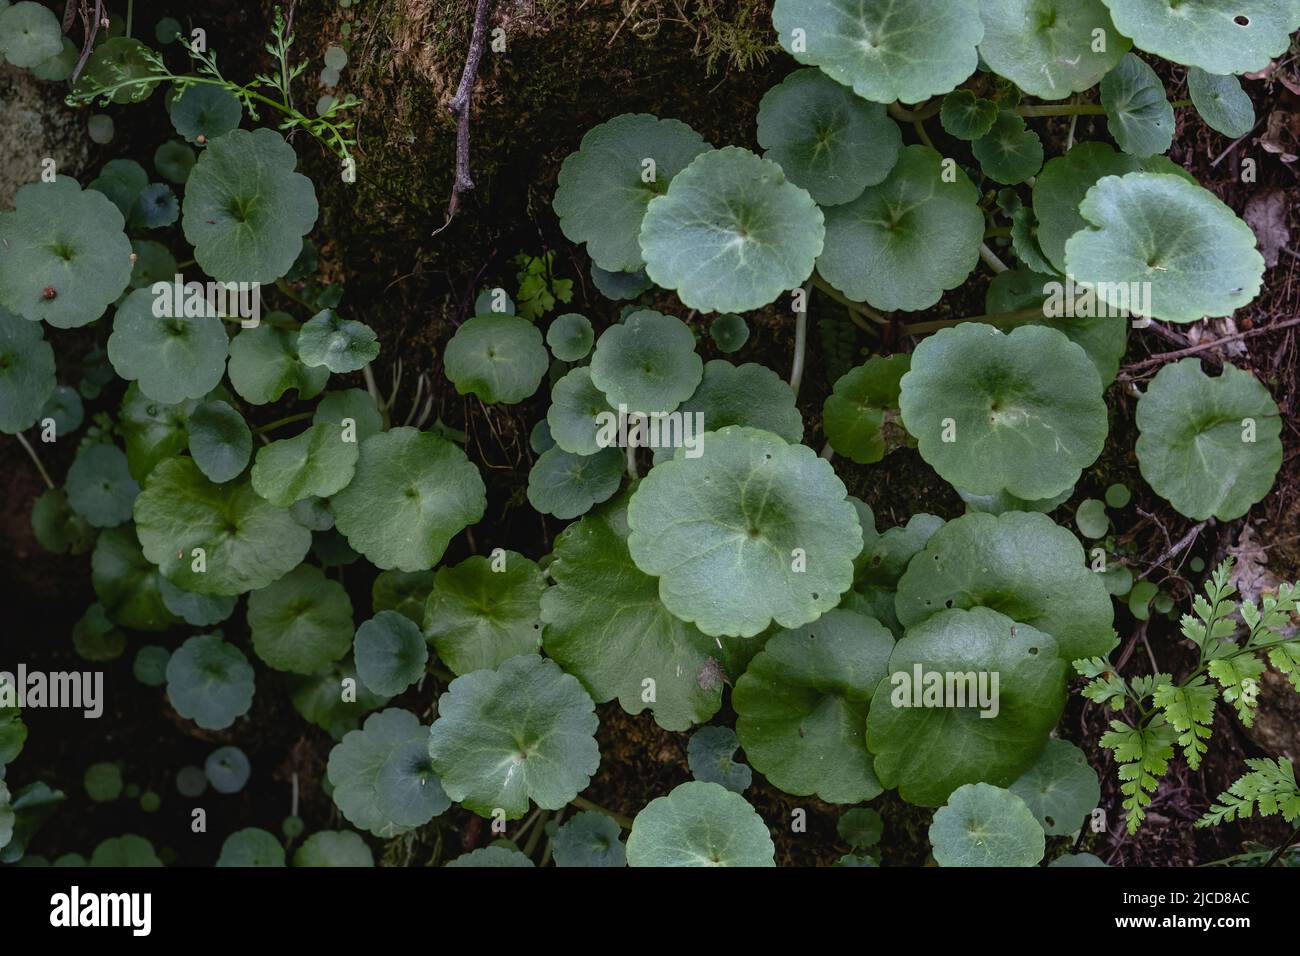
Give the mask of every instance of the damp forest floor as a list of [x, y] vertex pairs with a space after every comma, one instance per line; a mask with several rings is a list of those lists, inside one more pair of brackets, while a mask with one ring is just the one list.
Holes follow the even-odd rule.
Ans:
[[[499, 3], [492, 23], [506, 29], [507, 53], [487, 55], [475, 95], [470, 149], [476, 187], [443, 230], [456, 132], [444, 106], [463, 65], [471, 15], [462, 0], [369, 0], [346, 9], [331, 2], [292, 4], [300, 51], [317, 65], [345, 21], [351, 29], [343, 87], [361, 97], [358, 183], [342, 184], [334, 162], [305, 137], [295, 139], [303, 168], [317, 184], [322, 214], [312, 237], [321, 251], [323, 279], [344, 285], [342, 309], [376, 328], [383, 350], [375, 368], [381, 389], [390, 388], [399, 359], [404, 374], [395, 417], [405, 417], [421, 373], [432, 390], [435, 418], [464, 435], [489, 488], [488, 516], [449, 548], [446, 563], [500, 545], [537, 558], [548, 552], [562, 524], [535, 514], [522, 499], [533, 455], [526, 436], [546, 410], [545, 389], [519, 406], [491, 407], [458, 395], [442, 373], [439, 354], [483, 287], [517, 290], [515, 255], [553, 252], [556, 275], [573, 281], [573, 299], [559, 310], [585, 313], [599, 330], [617, 319], [620, 304], [603, 300], [591, 285], [585, 253], [564, 239], [549, 205], [559, 164], [591, 126], [620, 113], [644, 111], [685, 120], [715, 145], [755, 146], [753, 120], [762, 94], [795, 65], [771, 43], [769, 5], [761, 0], [522, 0]], [[253, 710], [228, 732], [205, 733], [171, 711], [161, 690], [144, 688], [130, 674], [134, 647], [147, 643], [179, 644], [186, 634], [135, 636], [122, 658], [104, 665], [109, 709], [97, 722], [54, 711], [29, 711], [20, 782], [42, 779], [70, 795], [30, 848], [51, 859], [128, 831], [145, 836], [180, 864], [210, 865], [228, 832], [251, 825], [277, 833], [290, 810], [294, 776], [307, 832], [347, 826], [320, 784], [332, 738], [294, 713], [280, 675], [260, 670]], [[1146, 358], [1194, 343], [1134, 330], [1122, 376], [1110, 390], [1111, 434], [1104, 453], [1053, 517], [1068, 527], [1078, 502], [1122, 481], [1135, 495], [1115, 520], [1131, 566], [1185, 605], [1203, 577], [1188, 570], [1192, 556], [1212, 565], [1230, 553], [1262, 580], [1300, 578], [1300, 327], [1240, 339], [1241, 351], [1206, 350], [1207, 368], [1226, 358], [1255, 372], [1269, 387], [1283, 411], [1285, 460], [1273, 492], [1246, 520], [1207, 526], [1177, 558], [1155, 562], [1193, 526], [1145, 487], [1133, 456], [1135, 390], [1160, 367]], [[1124, 837], [1113, 762], [1096, 744], [1110, 716], [1072, 693], [1058, 733], [1083, 747], [1101, 778], [1110, 831], [1083, 834], [1078, 845], [1115, 865], [1198, 865], [1232, 856], [1249, 840], [1278, 845], [1288, 828], [1254, 821], [1201, 831], [1190, 824], [1242, 770], [1245, 756], [1284, 754], [1300, 760], [1300, 718], [1294, 696], [1265, 685], [1258, 728], [1249, 732], [1220, 707], [1209, 757], [1196, 773], [1177, 760], [1137, 837]], [[32, 537], [29, 511], [44, 486], [16, 442], [0, 438], [0, 643], [5, 661], [40, 661], [43, 669], [79, 669], [70, 636], [72, 624], [94, 600], [88, 558], [50, 555]], [[1238, 212], [1267, 195], [1281, 204], [1284, 233], [1300, 194], [1295, 168], [1259, 142], [1295, 129], [1300, 72], [1293, 61], [1280, 68], [1290, 80], [1248, 83], [1262, 125], [1235, 147], [1183, 109], [1170, 156]], [[664, 732], [647, 713], [630, 717], [613, 702], [598, 707], [602, 761], [586, 797], [626, 816], [688, 778], [685, 735]], [[921, 511], [955, 518], [963, 503], [912, 450], [900, 449], [875, 466], [834, 460], [849, 491], [870, 503], [882, 531]], [[809, 354], [799, 401], [810, 446], [823, 446], [819, 411], [840, 367], [881, 349], [910, 349], [911, 341], [895, 331], [882, 346], [855, 330], [835, 303], [814, 291], [809, 316]], [[849, 850], [834, 831], [841, 808], [781, 793], [757, 774], [747, 796], [770, 825], [780, 864], [827, 865]], [[227, 742], [247, 752], [255, 772], [240, 795], [206, 798], [208, 833], [190, 833], [189, 808], [175, 793], [174, 774]], [[383, 862], [427, 866], [491, 842], [485, 822], [456, 807], [415, 834], [389, 841], [376, 855]], [[1264, 293], [1227, 323], [1191, 330], [1203, 342], [1300, 315], [1300, 262], [1287, 235], [1265, 278]], [[243, 4], [213, 0], [202, 17], [228, 76], [260, 71], [261, 29], [275, 3]], [[1192, 663], [1169, 617], [1140, 622], [1116, 604], [1124, 674], [1174, 671]], [[112, 108], [119, 138], [108, 147], [92, 146], [70, 172], [85, 182], [114, 155], [148, 156], [171, 131], [156, 97], [144, 106]], [[930, 813], [887, 794], [873, 802], [886, 820], [881, 852], [885, 865], [923, 865]], [[731, 361], [760, 362], [787, 375], [794, 344], [794, 319], [781, 305], [747, 315], [752, 338]], [[91, 804], [81, 781], [88, 765], [120, 761], [127, 782], [162, 794], [162, 809], [148, 815], [133, 801]], [[990, 272], [984, 267], [920, 319], [980, 315]], [[1067, 120], [1036, 121], [1049, 157], [1062, 153], [1068, 139], [1106, 138], [1104, 119], [1082, 116], [1072, 130]], [[107, 337], [102, 323], [56, 337], [60, 363]], [[395, 702], [428, 718], [445, 684], [433, 676]], [[372, 572], [353, 566], [339, 570], [360, 614], [368, 608]], [[41, 450], [54, 476], [65, 474], [74, 450], [71, 443]], [[719, 357], [707, 335], [708, 318], [688, 313], [706, 360]], [[1184, 71], [1161, 64], [1170, 100], [1186, 95]], [[119, 381], [87, 406], [87, 416], [117, 409]], [[967, 163], [970, 154], [931, 123], [937, 148]], [[136, 22], [150, 23], [176, 5], [140, 0]], [[227, 625], [228, 640], [247, 641], [239, 613]], [[673, 297], [660, 294], [651, 306], [682, 315]], [[807, 810], [807, 832], [790, 831], [795, 808]], [[53, 94], [46, 99], [52, 121], [67, 114]], [[1257, 161], [1256, 181], [1243, 183], [1243, 160]], [[269, 289], [270, 307], [302, 310]], [[359, 376], [336, 376], [333, 385], [363, 385]], [[827, 349], [822, 328], [834, 330], [839, 346]]]

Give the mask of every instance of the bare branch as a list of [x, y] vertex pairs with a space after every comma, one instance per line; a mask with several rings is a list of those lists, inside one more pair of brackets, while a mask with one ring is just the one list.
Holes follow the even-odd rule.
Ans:
[[456, 156], [453, 186], [448, 206], [446, 220], [434, 235], [446, 228], [454, 218], [458, 209], [461, 195], [473, 189], [474, 183], [471, 175], [469, 150], [471, 105], [473, 90], [486, 44], [487, 22], [493, 0], [477, 0], [475, 15], [466, 63], [455, 93], [448, 105], [448, 109], [457, 122]]

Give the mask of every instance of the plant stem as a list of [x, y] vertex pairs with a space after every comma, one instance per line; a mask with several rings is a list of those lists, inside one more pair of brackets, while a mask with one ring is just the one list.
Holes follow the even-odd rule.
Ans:
[[[883, 314], [864, 303], [859, 303], [849, 299], [824, 280], [818, 273], [814, 272], [810, 278], [811, 284], [837, 302], [846, 307], [849, 311], [865, 316], [880, 325], [889, 325], [889, 319]], [[868, 326], [862, 326], [870, 331]]]
[[1023, 324], [1044, 317], [1041, 305], [1004, 313], [988, 314], [957, 319], [943, 320], [906, 324], [900, 327], [903, 334], [912, 335], [928, 334], [966, 322], [981, 322], [997, 326], [1013, 326]]
[[308, 411], [286, 416], [265, 425], [259, 426], [255, 429], [260, 435], [274, 430], [285, 425], [304, 420], [310, 419], [314, 416], [314, 412]]
[[531, 857], [545, 830], [545, 824], [551, 812], [543, 810], [535, 822], [523, 849], [525, 856]]
[[1281, 846], [1272, 854], [1264, 865], [1265, 868], [1270, 867], [1280, 860], [1293, 843], [1300, 839], [1300, 825], [1291, 834]]
[[132, 33], [133, 14], [134, 0], [127, 0], [127, 8], [124, 33], [124, 38], [130, 38]]
[[35, 450], [29, 443], [22, 433], [19, 432], [14, 435], [32, 460], [49, 490], [54, 490], [56, 486], [38, 456]]
[[626, 468], [629, 478], [634, 481], [638, 479], [639, 475], [636, 460], [636, 446], [634, 442], [629, 441], [626, 451]]
[[981, 243], [979, 253], [982, 260], [997, 274], [1008, 271], [1008, 268], [986, 243]]
[[914, 120], [912, 125], [919, 138], [924, 145], [931, 149], [935, 148], [933, 141], [926, 130], [924, 124], [921, 120]]
[[795, 343], [789, 384], [797, 399], [803, 373], [806, 348], [807, 314], [812, 285], [808, 283], [803, 288], [803, 308], [796, 313]]
[[580, 809], [603, 814], [611, 818], [624, 829], [630, 830], [633, 822], [631, 818], [607, 809], [581, 796], [577, 796], [569, 802]]
[[[1078, 116], [1085, 115], [1105, 115], [1106, 111], [1103, 105], [1090, 103], [1079, 104], [1033, 105], [1016, 107], [1014, 111], [1019, 116], [1028, 118], [1035, 117]], [[1170, 104], [1174, 109], [1182, 108], [1193, 105], [1190, 100], [1178, 100]]]
[[938, 114], [942, 107], [942, 98], [936, 98], [925, 104], [920, 108], [915, 110], [909, 110], [897, 102], [891, 103], [888, 107], [889, 114], [899, 121], [908, 123], [927, 120]]
[[387, 422], [388, 415], [383, 398], [380, 392], [373, 372], [369, 362], [361, 368], [367, 389], [378, 410]]

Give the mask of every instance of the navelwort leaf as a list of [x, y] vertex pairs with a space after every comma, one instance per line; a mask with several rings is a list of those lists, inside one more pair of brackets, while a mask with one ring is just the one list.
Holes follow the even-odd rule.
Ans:
[[882, 788], [874, 773], [863, 730], [873, 692], [884, 677], [895, 640], [886, 628], [870, 617], [837, 608], [801, 628], [776, 633], [736, 683], [731, 701], [738, 715], [736, 729], [749, 760], [772, 784], [789, 793], [802, 796], [814, 794], [829, 803], [859, 803], [877, 796]]
[[154, 293], [147, 287], [131, 292], [117, 308], [107, 346], [108, 356], [119, 376], [129, 381], [138, 381], [141, 392], [148, 398], [171, 405], [203, 397], [220, 383], [225, 372], [229, 342], [222, 320], [209, 308], [201, 315], [168, 316], [156, 314]]
[[944, 291], [960, 285], [977, 265], [985, 221], [978, 205], [979, 193], [964, 172], [957, 170], [953, 182], [944, 182], [941, 155], [926, 146], [906, 146], [885, 182], [868, 188], [854, 201], [826, 210], [826, 244], [817, 263], [818, 271], [831, 285], [855, 301], [865, 301], [880, 310], [921, 310], [936, 304]]
[[1101, 82], [1099, 89], [1101, 102], [1106, 111], [1109, 131], [1124, 152], [1140, 157], [1146, 157], [1167, 152], [1171, 145], [1175, 127], [1174, 112], [1166, 97], [1162, 82], [1153, 69], [1136, 55], [1129, 52]]
[[511, 657], [539, 652], [541, 646], [540, 599], [547, 585], [536, 563], [516, 552], [503, 550], [488, 557], [473, 555], [456, 566], [440, 568], [423, 614], [423, 634], [435, 647], [439, 657], [457, 676], [477, 670], [495, 668]]
[[781, 166], [736, 146], [703, 153], [673, 179], [666, 193], [649, 202], [639, 236], [647, 274], [659, 286], [676, 291], [684, 306], [702, 311], [739, 312], [766, 306], [785, 291], [798, 287], [807, 279], [822, 248], [825, 233], [822, 212], [807, 192], [787, 180]]
[[248, 622], [254, 652], [273, 669], [311, 676], [345, 656], [351, 647], [353, 638], [352, 605], [344, 588], [337, 582], [326, 578], [322, 571], [314, 566], [303, 564], [268, 586], [253, 592], [248, 600]]
[[584, 811], [575, 815], [560, 826], [554, 837], [554, 864], [559, 867], [622, 867], [626, 865], [626, 852], [620, 837], [621, 831], [617, 822], [602, 813]]
[[823, 407], [823, 425], [827, 439], [834, 451], [863, 465], [879, 461], [892, 449], [905, 443], [907, 437], [902, 428], [898, 406], [901, 378], [910, 369], [910, 355], [901, 354], [888, 357], [874, 356], [837, 380]]
[[354, 642], [357, 671], [365, 685], [377, 693], [392, 696], [400, 694], [423, 676], [428, 658], [428, 651], [424, 637], [416, 624], [399, 612], [391, 610], [382, 610], [358, 628]]
[[917, 441], [921, 455], [946, 481], [978, 495], [1005, 491], [1028, 500], [1048, 498], [1075, 484], [1084, 468], [1096, 460], [1104, 444], [1109, 422], [1097, 372], [1084, 350], [1053, 328], [1020, 326], [1007, 335], [992, 326], [969, 322], [943, 330], [922, 342], [913, 353], [911, 369], [901, 381], [900, 407], [904, 424]]
[[62, 31], [58, 20], [53, 11], [39, 3], [21, 0], [0, 12], [0, 56], [15, 66], [21, 68], [32, 68], [57, 55], [62, 47]]
[[46, 402], [56, 389], [54, 351], [44, 339], [42, 326], [16, 316], [0, 306], [0, 433], [13, 434], [24, 431], [39, 420]]
[[486, 493], [477, 469], [460, 448], [435, 434], [403, 426], [364, 440], [353, 480], [330, 502], [338, 530], [346, 537], [350, 545], [380, 568], [419, 571], [434, 567], [454, 535], [481, 518], [486, 507]]
[[775, 849], [764, 821], [743, 797], [714, 783], [692, 781], [680, 785], [667, 795], [653, 800], [637, 814], [627, 841], [627, 861], [629, 866], [679, 867], [696, 866], [775, 867]]
[[594, 735], [598, 722], [592, 701], [575, 677], [562, 672], [554, 662], [530, 654], [509, 659], [495, 670], [481, 670], [456, 678], [438, 701], [438, 718], [433, 724], [428, 745], [433, 764], [449, 797], [484, 818], [500, 808], [508, 819], [518, 819], [527, 812], [530, 800], [543, 809], [555, 810], [564, 806], [586, 787], [601, 759]]
[[168, 700], [181, 716], [193, 720], [205, 730], [218, 730], [231, 726], [237, 718], [248, 711], [254, 695], [254, 673], [243, 653], [216, 634], [205, 634], [189, 638], [170, 657], [166, 671]]
[[898, 126], [888, 118], [882, 105], [865, 101], [818, 69], [796, 70], [764, 95], [757, 113], [757, 140], [765, 150], [764, 157], [778, 163], [792, 182], [808, 191], [816, 203], [826, 207], [856, 199], [864, 187], [882, 182], [897, 160], [902, 143]]
[[687, 747], [687, 761], [693, 777], [697, 780], [719, 784], [736, 793], [743, 793], [752, 783], [752, 770], [744, 763], [735, 759], [740, 743], [737, 734], [729, 728], [715, 725], [700, 727], [691, 737]]
[[1042, 144], [1036, 132], [1028, 128], [1022, 118], [1011, 110], [1001, 110], [987, 133], [972, 143], [972, 151], [987, 176], [1000, 183], [1019, 184], [1031, 178], [1042, 168], [1044, 156]]
[[984, 867], [1035, 866], [1041, 861], [1045, 850], [1045, 836], [1025, 802], [1013, 792], [983, 783], [963, 785], [949, 796], [948, 803], [936, 812], [928, 834], [939, 866], [971, 866]]
[[130, 474], [125, 454], [113, 444], [96, 443], [81, 447], [68, 472], [66, 488], [69, 505], [91, 525], [98, 528], [111, 528], [131, 520], [133, 506], [140, 489]]
[[1174, 4], [1167, 0], [1102, 0], [1110, 10], [1116, 29], [1125, 36], [1132, 37], [1136, 47], [1175, 62], [1199, 67], [1210, 73], [1222, 75], [1260, 71], [1267, 67], [1271, 58], [1281, 56], [1288, 48], [1290, 34], [1300, 28], [1300, 8], [1291, 0], [1235, 0], [1229, 5], [1210, 0], [1187, 0]]
[[555, 318], [548, 328], [545, 341], [557, 359], [568, 362], [576, 362], [587, 357], [596, 339], [590, 322], [586, 317], [576, 313], [566, 313]]
[[360, 452], [358, 442], [347, 440], [343, 429], [334, 423], [317, 423], [294, 438], [278, 440], [259, 449], [250, 474], [251, 485], [257, 493], [274, 504], [287, 507], [309, 496], [328, 498], [345, 488], [353, 478]]
[[[330, 373], [327, 367], [307, 367], [300, 358], [298, 350], [299, 332], [265, 323], [257, 327], [242, 329], [230, 343], [229, 377], [231, 385], [242, 398], [254, 405], [268, 404], [277, 400], [289, 390], [294, 389], [301, 400], [312, 399], [324, 389]], [[273, 313], [265, 319], [273, 319], [282, 314]]]
[[1197, 111], [1210, 127], [1230, 138], [1235, 139], [1248, 135], [1256, 123], [1253, 103], [1235, 76], [1221, 76], [1210, 74], [1196, 67], [1190, 67], [1187, 78], [1189, 94]]
[[976, 48], [985, 33], [977, 0], [914, 0], [903, 5], [890, 0], [777, 0], [771, 13], [780, 44], [800, 62], [815, 65], [865, 99], [881, 103], [915, 103], [950, 91], [977, 70], [978, 57]]
[[342, 319], [330, 308], [318, 313], [305, 323], [299, 331], [298, 350], [301, 361], [309, 368], [324, 366], [334, 373], [348, 373], [358, 371], [378, 356], [380, 351], [376, 334], [370, 327], [359, 321]]
[[191, 415], [187, 426], [189, 450], [199, 468], [208, 479], [219, 484], [229, 481], [241, 474], [249, 462], [252, 451], [252, 434], [242, 416], [227, 401], [211, 400], [198, 405]]
[[1071, 835], [1078, 831], [1085, 820], [1100, 801], [1100, 785], [1096, 773], [1089, 765], [1085, 755], [1077, 746], [1065, 740], [1052, 738], [1036, 760], [1009, 788], [1010, 792], [1021, 798], [1047, 835]]
[[529, 397], [537, 390], [549, 366], [549, 360], [540, 331], [526, 319], [511, 315], [491, 314], [471, 318], [459, 327], [444, 351], [444, 370], [460, 394], [473, 394], [488, 403], [516, 404]]
[[579, 455], [564, 451], [557, 445], [543, 452], [530, 470], [526, 497], [535, 510], [566, 520], [586, 513], [595, 505], [607, 500], [617, 492], [622, 482], [624, 457], [620, 449], [612, 447], [603, 448], [591, 455]]
[[984, 26], [984, 36], [978, 51], [993, 72], [1014, 82], [1024, 93], [1047, 100], [1059, 100], [1094, 87], [1128, 50], [1132, 43], [1113, 28], [1109, 13], [1100, 0], [981, 0], [980, 13]]
[[92, 584], [106, 614], [114, 623], [134, 630], [163, 631], [181, 622], [166, 606], [161, 593], [162, 579], [156, 567], [145, 559], [133, 530], [128, 526], [105, 529], [99, 536], [92, 557]]
[[862, 531], [844, 486], [828, 463], [805, 445], [790, 445], [771, 432], [731, 425], [705, 436], [709, 452], [689, 459], [680, 448], [673, 460], [657, 465], [635, 490], [628, 507], [629, 550], [640, 570], [659, 577], [659, 596], [669, 611], [711, 635], [754, 636], [774, 621], [786, 628], [804, 626], [835, 606], [853, 582], [853, 559], [862, 548]]
[[1282, 461], [1280, 411], [1266, 388], [1250, 373], [1225, 363], [1221, 377], [1211, 379], [1201, 371], [1199, 360], [1191, 356], [1161, 369], [1137, 404], [1136, 419], [1140, 434], [1135, 447], [1142, 475], [1152, 488], [1183, 515], [1199, 521], [1214, 517], [1223, 522], [1239, 518], [1269, 493]]

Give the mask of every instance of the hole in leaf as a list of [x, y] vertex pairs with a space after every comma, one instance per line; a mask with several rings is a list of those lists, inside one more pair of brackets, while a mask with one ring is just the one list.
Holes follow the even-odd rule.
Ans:
[[1239, 26], [1246, 27], [1250, 25], [1250, 18], [1244, 15], [1239, 15], [1234, 18], [1234, 23]]

